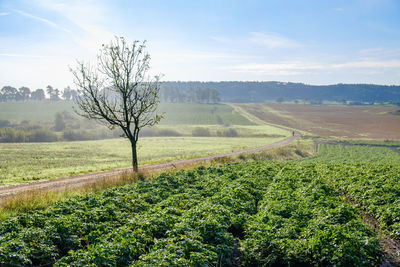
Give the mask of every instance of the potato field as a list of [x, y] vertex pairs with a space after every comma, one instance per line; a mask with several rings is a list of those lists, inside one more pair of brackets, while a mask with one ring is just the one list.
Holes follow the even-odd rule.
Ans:
[[[27, 212], [4, 220], [0, 225], [0, 264], [16, 266], [44, 265], [69, 266], [276, 266], [282, 265], [301, 266], [369, 266], [380, 263], [382, 259], [382, 247], [373, 231], [363, 223], [359, 209], [346, 201], [344, 194], [356, 200], [362, 208], [378, 218], [385, 230], [395, 239], [400, 240], [399, 225], [400, 211], [398, 202], [400, 173], [400, 156], [385, 148], [347, 147], [323, 145], [316, 156], [307, 159], [284, 162], [249, 162], [210, 167], [201, 167], [193, 171], [183, 171], [173, 174], [164, 174], [148, 182], [109, 189], [103, 192], [75, 197], [54, 204], [46, 209]], [[357, 158], [366, 153], [375, 154], [373, 160]]]

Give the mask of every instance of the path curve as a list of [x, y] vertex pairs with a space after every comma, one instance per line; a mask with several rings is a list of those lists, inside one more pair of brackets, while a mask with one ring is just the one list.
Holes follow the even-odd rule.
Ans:
[[[132, 167], [125, 167], [127, 168], [122, 168], [98, 172], [90, 173], [47, 181], [36, 182], [25, 184], [0, 188], [0, 200], [10, 196], [29, 191], [44, 190], [61, 191], [80, 187], [86, 184], [92, 183], [96, 180], [110, 178], [126, 173], [132, 172]], [[235, 157], [244, 154], [248, 154], [258, 152], [263, 150], [277, 148], [285, 146], [291, 143], [301, 137], [301, 133], [288, 128], [272, 125], [265, 122], [261, 122], [264, 124], [288, 131], [293, 135], [280, 141], [270, 144], [258, 147], [235, 152], [188, 159], [179, 160], [163, 163], [145, 165], [139, 166], [139, 171], [144, 172], [156, 172], [185, 166], [192, 164], [209, 161], [226, 157]], [[235, 108], [235, 110], [252, 121], [260, 125], [261, 121], [255, 116], [240, 111], [240, 109]]]

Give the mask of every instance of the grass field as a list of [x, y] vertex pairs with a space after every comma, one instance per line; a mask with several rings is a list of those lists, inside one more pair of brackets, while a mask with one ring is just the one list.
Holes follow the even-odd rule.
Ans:
[[[4, 102], [0, 103], [0, 121], [5, 120], [9, 121], [14, 129], [4, 129], [0, 127], [0, 142], [39, 142], [97, 140], [118, 137], [122, 132], [118, 129], [113, 132], [103, 125], [83, 118], [74, 113], [73, 108], [74, 103], [65, 101], [53, 102]], [[210, 132], [207, 136], [221, 136], [232, 137], [232, 135], [222, 134], [233, 130], [237, 132], [234, 136], [253, 137], [261, 134], [255, 134], [254, 131], [260, 131], [249, 127], [257, 125], [245, 117], [233, 110], [229, 105], [219, 104], [177, 103], [160, 103], [159, 108], [159, 114], [163, 114], [164, 117], [156, 127], [147, 127], [141, 131], [141, 135], [149, 137], [156, 136], [200, 136], [192, 132], [197, 127], [207, 128]], [[55, 116], [58, 112], [62, 112], [62, 117], [65, 125], [61, 132], [55, 132], [54, 128], [55, 124], [54, 120]], [[44, 137], [40, 140], [31, 137], [35, 134], [33, 129], [37, 129], [43, 126], [42, 131], [48, 133], [48, 137]], [[273, 133], [268, 133], [270, 135], [277, 135]], [[2, 123], [6, 127], [7, 123]]]
[[72, 107], [73, 103], [64, 101], [52, 102], [44, 101], [36, 102], [30, 101], [32, 102], [0, 102], [0, 120], [7, 120], [14, 123], [23, 121], [25, 120], [37, 123], [41, 123], [52, 122], [56, 113], [66, 111], [73, 113]]
[[[255, 124], [233, 110], [230, 106], [222, 104], [166, 103], [160, 103], [160, 111], [165, 113], [165, 118], [157, 128], [159, 131], [166, 130], [175, 132], [183, 137], [144, 137], [140, 139], [138, 154], [140, 164], [151, 163], [230, 152], [270, 144], [288, 136], [288, 132], [269, 126]], [[109, 139], [100, 141], [61, 142], [53, 143], [20, 143], [0, 144], [0, 186], [3, 186], [41, 180], [53, 179], [82, 173], [98, 171], [121, 167], [130, 166], [131, 154], [129, 142], [123, 139]], [[19, 122], [27, 120], [37, 123], [52, 123], [55, 113], [65, 111], [72, 112], [72, 102], [59, 102], [34, 102], [0, 103], [0, 119], [6, 119], [12, 122]], [[192, 137], [192, 132], [199, 127], [208, 129], [210, 137]], [[228, 129], [234, 129], [239, 137], [216, 137], [218, 133]]]
[[310, 133], [316, 135], [333, 138], [369, 139], [386, 140], [384, 139], [396, 140], [400, 140], [400, 116], [392, 114], [399, 107], [363, 106], [330, 106], [310, 105], [288, 104], [264, 103], [262, 104], [239, 104], [243, 109], [265, 121], [272, 123], [302, 130]]
[[[28, 183], [33, 181], [53, 179], [82, 173], [98, 171], [121, 167], [129, 166], [131, 162], [131, 154], [129, 141], [121, 138], [96, 141], [64, 142], [50, 143], [22, 143], [0, 144], [0, 186], [12, 185], [22, 183]], [[255, 147], [272, 143], [283, 138], [279, 137], [271, 138], [234, 138], [212, 137], [153, 137], [153, 138], [140, 138], [138, 154], [140, 164], [163, 162], [178, 159], [224, 153]]]
[[209, 104], [187, 103], [160, 103], [159, 108], [160, 112], [165, 112], [164, 119], [160, 121], [160, 125], [176, 125], [180, 124], [191, 125], [255, 125], [251, 121], [237, 113], [229, 106], [224, 104]]
[[[164, 118], [160, 123], [162, 125], [233, 125], [254, 125], [254, 124], [239, 114], [235, 113], [230, 106], [222, 104], [209, 104], [187, 103], [160, 103], [159, 108], [159, 113], [165, 113]], [[73, 114], [73, 102], [60, 101], [56, 102], [42, 101], [44, 102], [0, 102], [0, 120], [8, 120], [12, 122], [20, 122], [26, 120], [37, 123], [46, 123], [53, 122], [56, 113], [66, 111]]]

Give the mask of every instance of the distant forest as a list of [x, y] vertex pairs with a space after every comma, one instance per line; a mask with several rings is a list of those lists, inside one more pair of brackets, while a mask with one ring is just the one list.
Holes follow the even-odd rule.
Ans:
[[181, 87], [173, 86], [168, 86], [169, 82], [162, 84], [160, 92], [160, 100], [163, 102], [185, 102], [208, 103], [216, 103], [220, 102], [220, 93], [216, 89], [208, 87], [201, 87], [197, 86], [195, 87], [185, 86]]
[[[78, 95], [78, 91], [67, 87], [63, 91], [48, 85], [46, 88], [47, 96], [44, 89], [37, 89], [32, 91], [30, 88], [24, 86], [17, 89], [17, 88], [10, 86], [3, 86], [0, 90], [0, 102], [27, 101], [63, 101], [61, 100], [67, 101], [74, 100]], [[194, 88], [186, 88], [164, 87], [160, 90], [160, 100], [163, 102], [185, 102], [208, 103], [216, 103], [220, 102], [219, 92], [215, 89], [209, 88], [202, 88], [198, 87]]]
[[[345, 84], [325, 85], [319, 86], [300, 83], [290, 83], [270, 81], [271, 82], [240, 82], [236, 81], [214, 82], [179, 82], [170, 81], [161, 83], [160, 100], [163, 102], [187, 102], [208, 103], [229, 102], [256, 102], [275, 101], [280, 102], [289, 101], [293, 101], [297, 103], [320, 104], [324, 101], [331, 101], [340, 102], [344, 104], [363, 104], [388, 103], [400, 105], [400, 86], [394, 85], [388, 86], [384, 85], [364, 84]], [[22, 87], [18, 89], [11, 86], [5, 86], [0, 89], [0, 102], [21, 101], [27, 101], [32, 100], [39, 101], [48, 100], [52, 101], [69, 100], [73, 100], [77, 95], [77, 91], [68, 87], [63, 90], [59, 90], [49, 85], [46, 90], [38, 89], [33, 91], [26, 87]]]
[[319, 86], [300, 83], [290, 83], [270, 81], [271, 82], [246, 82], [228, 81], [224, 82], [162, 82], [162, 90], [175, 90], [184, 92], [190, 88], [216, 89], [222, 102], [242, 102], [289, 101], [302, 100], [309, 103], [319, 103], [323, 101], [333, 101], [346, 103], [346, 101], [351, 101], [355, 104], [371, 103], [378, 102], [390, 102], [396, 104], [400, 104], [400, 86], [391, 85], [393, 86], [366, 84], [345, 84], [325, 85]]
[[54, 88], [49, 84], [46, 88], [48, 98], [46, 97], [45, 90], [41, 89], [32, 90], [29, 88], [24, 86], [17, 89], [17, 88], [10, 86], [5, 86], [1, 88], [0, 93], [0, 102], [25, 101], [42, 101], [47, 100], [54, 101], [67, 100], [65, 101], [73, 100], [77, 97], [78, 93], [77, 91], [67, 87], [63, 90], [61, 90]]

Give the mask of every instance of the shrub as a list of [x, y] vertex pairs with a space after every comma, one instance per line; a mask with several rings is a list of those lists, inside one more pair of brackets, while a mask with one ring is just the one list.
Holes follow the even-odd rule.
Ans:
[[211, 136], [211, 134], [208, 128], [198, 127], [197, 127], [192, 130], [192, 136], [199, 137], [207, 137]]
[[55, 114], [54, 126], [54, 130], [58, 132], [62, 131], [64, 130], [66, 125], [65, 123], [63, 114], [60, 112], [59, 112]]
[[140, 131], [140, 136], [142, 137], [146, 137], [165, 136], [181, 136], [183, 135], [174, 130], [170, 129], [165, 129], [149, 128], [145, 128]]
[[15, 129], [10, 127], [7, 127], [0, 129], [0, 142], [5, 142], [9, 143], [10, 142], [18, 143], [25, 142], [53, 142], [58, 141], [58, 137], [55, 133], [48, 129], [43, 127], [39, 128], [36, 128], [32, 130], [19, 129]]
[[31, 131], [27, 133], [28, 137], [26, 141], [27, 142], [53, 142], [58, 141], [58, 138], [56, 134], [48, 129], [44, 128], [40, 128]]
[[239, 136], [238, 132], [234, 129], [232, 128], [228, 128], [230, 129], [226, 129], [221, 131], [217, 131], [217, 136], [220, 137], [237, 137]]
[[26, 135], [24, 131], [16, 130], [10, 127], [6, 127], [1, 129], [0, 130], [0, 142], [25, 142], [26, 140]]
[[0, 128], [7, 127], [11, 126], [10, 125], [10, 122], [7, 120], [0, 120]]
[[67, 130], [63, 132], [63, 139], [67, 141], [78, 141], [91, 140], [95, 139], [95, 137], [90, 131], [76, 130]]
[[182, 135], [178, 132], [174, 130], [168, 129], [160, 129], [158, 132], [158, 136], [180, 136]]

